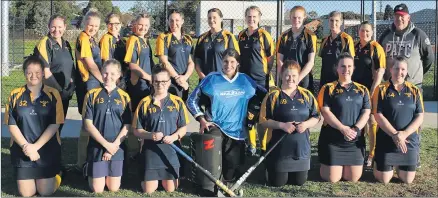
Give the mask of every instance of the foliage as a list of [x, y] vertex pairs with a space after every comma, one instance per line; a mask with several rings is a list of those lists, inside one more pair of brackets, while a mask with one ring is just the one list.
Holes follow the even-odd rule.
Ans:
[[389, 5], [386, 5], [384, 14], [383, 19], [384, 20], [392, 20], [394, 15], [394, 12], [392, 7], [388, 4]]

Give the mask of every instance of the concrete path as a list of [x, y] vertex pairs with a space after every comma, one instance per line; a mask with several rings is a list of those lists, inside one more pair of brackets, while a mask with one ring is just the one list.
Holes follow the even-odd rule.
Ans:
[[[78, 112], [76, 107], [70, 107], [67, 114], [66, 122], [64, 128], [62, 132], [62, 137], [78, 137], [81, 125], [81, 116]], [[428, 101], [424, 103], [425, 107], [425, 115], [424, 119], [423, 128], [438, 128], [438, 123], [437, 125], [438, 117], [438, 101]], [[188, 132], [199, 132], [199, 123], [190, 115], [190, 123], [188, 126]], [[4, 108], [2, 108], [1, 121], [2, 121], [1, 134], [2, 137], [10, 137], [10, 133], [8, 131], [7, 127], [4, 123]], [[320, 121], [316, 126], [311, 129], [311, 131], [319, 131], [321, 127], [322, 121]]]

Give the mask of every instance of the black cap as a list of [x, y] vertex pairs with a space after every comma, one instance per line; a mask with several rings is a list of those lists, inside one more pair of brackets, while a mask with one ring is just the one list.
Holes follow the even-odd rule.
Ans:
[[394, 7], [394, 14], [398, 13], [404, 15], [409, 14], [409, 12], [408, 8], [405, 4], [401, 3], [403, 4], [400, 4]]

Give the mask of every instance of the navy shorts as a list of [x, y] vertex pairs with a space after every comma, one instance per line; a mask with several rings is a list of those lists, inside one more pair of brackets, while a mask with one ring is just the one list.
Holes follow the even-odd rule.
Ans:
[[143, 181], [147, 181], [164, 180], [174, 180], [179, 178], [179, 168], [173, 167], [170, 168], [154, 169], [145, 170], [144, 173]]
[[14, 171], [17, 180], [39, 179], [53, 178], [54, 177], [60, 172], [60, 167], [39, 167], [35, 168], [31, 167], [16, 167]]
[[123, 173], [123, 160], [115, 161], [109, 161], [88, 162], [87, 162], [84, 169], [85, 173], [85, 176], [88, 176], [94, 178], [99, 178], [108, 176], [113, 177], [121, 177]]

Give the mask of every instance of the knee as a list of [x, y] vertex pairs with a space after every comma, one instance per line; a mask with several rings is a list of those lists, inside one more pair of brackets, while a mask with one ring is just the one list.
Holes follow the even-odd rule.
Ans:
[[164, 186], [165, 191], [171, 193], [169, 192], [173, 192], [177, 189], [173, 186], [169, 187], [169, 186], [165, 187]]
[[104, 189], [104, 186], [98, 185], [90, 185], [90, 188], [93, 193], [103, 193]]
[[54, 190], [48, 189], [37, 189], [39, 195], [45, 197], [52, 195], [54, 192]]
[[119, 190], [119, 186], [112, 185], [108, 185], [107, 187], [109, 191], [113, 192], [117, 192]]
[[23, 197], [31, 197], [35, 195], [37, 193], [34, 191], [29, 191], [23, 190], [19, 190], [19, 194]]

